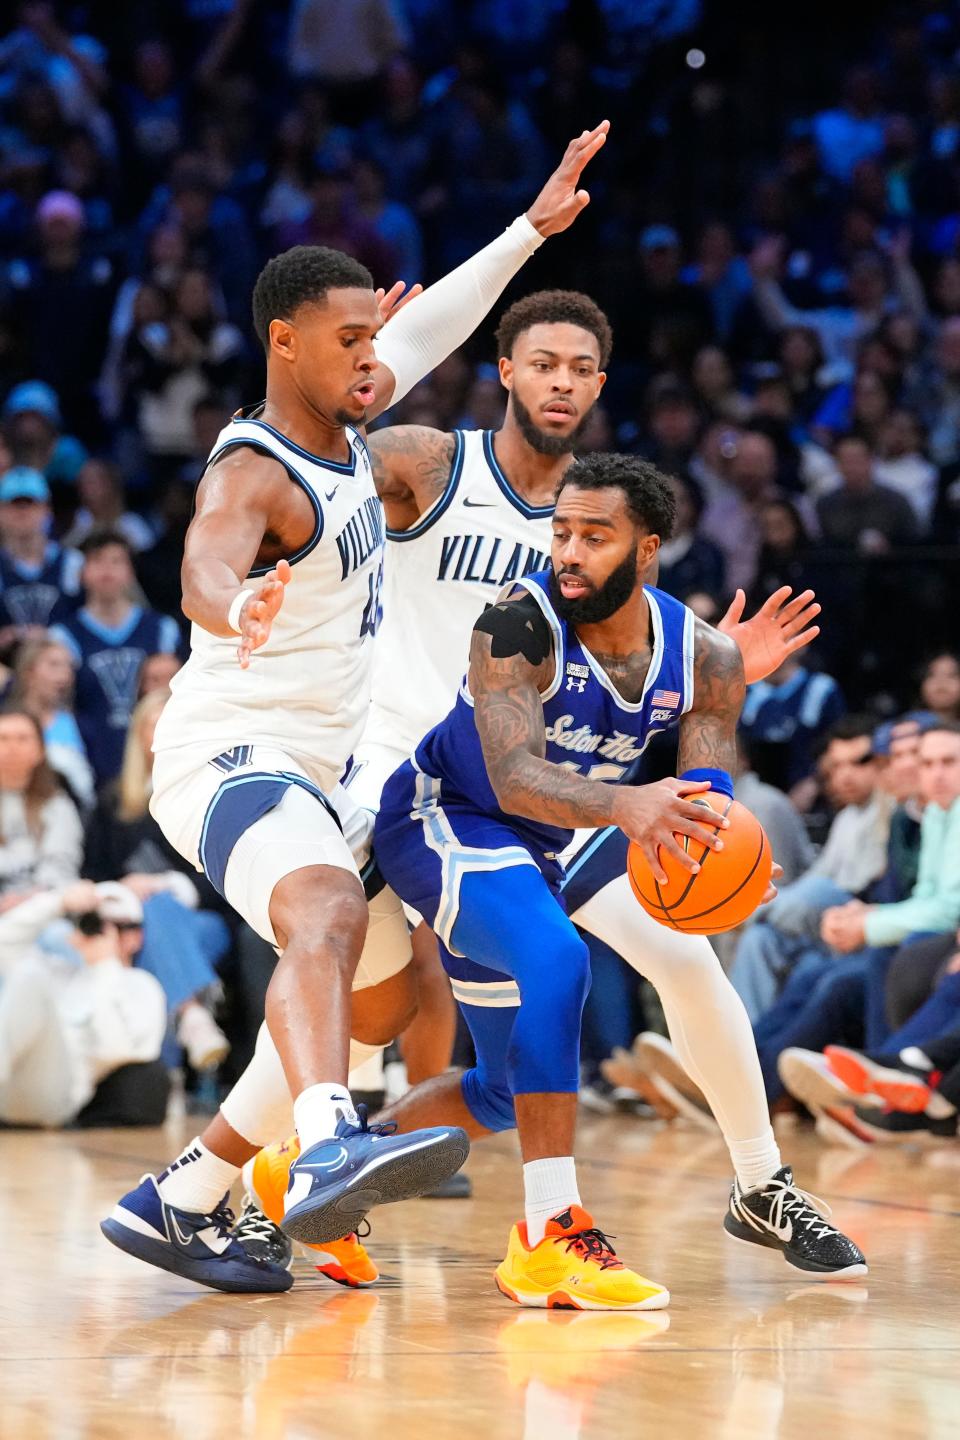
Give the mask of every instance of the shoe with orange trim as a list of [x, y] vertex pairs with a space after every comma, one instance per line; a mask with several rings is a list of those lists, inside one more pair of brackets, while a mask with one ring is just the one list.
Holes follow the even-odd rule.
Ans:
[[506, 1257], [494, 1273], [497, 1287], [507, 1298], [522, 1306], [552, 1309], [596, 1310], [661, 1310], [670, 1304], [668, 1290], [628, 1269], [616, 1255], [604, 1233], [595, 1227], [592, 1217], [581, 1207], [574, 1204], [548, 1222], [544, 1239], [531, 1248], [527, 1242], [526, 1222], [513, 1226]]
[[[299, 1139], [295, 1135], [289, 1139], [266, 1147], [243, 1168], [243, 1180], [246, 1188], [270, 1222], [278, 1226], [284, 1215], [284, 1198], [287, 1188], [290, 1167], [300, 1152]], [[304, 1245], [319, 1273], [338, 1285], [360, 1288], [373, 1285], [379, 1277], [379, 1271], [355, 1232], [340, 1239], [320, 1245]]]

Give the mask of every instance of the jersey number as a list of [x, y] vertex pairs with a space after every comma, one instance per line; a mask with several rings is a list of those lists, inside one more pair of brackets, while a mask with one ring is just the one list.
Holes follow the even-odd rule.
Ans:
[[[611, 763], [602, 763], [593, 765], [586, 770], [586, 778], [591, 780], [604, 782], [608, 781], [617, 782], [625, 773], [627, 767]], [[580, 773], [584, 768], [579, 762], [566, 761], [561, 763], [561, 768], [566, 768]]]
[[369, 590], [361, 621], [360, 634], [361, 639], [367, 635], [374, 636], [378, 630], [382, 617], [382, 608], [380, 599], [383, 576], [383, 565], [382, 560], [375, 572], [372, 569], [368, 575]]

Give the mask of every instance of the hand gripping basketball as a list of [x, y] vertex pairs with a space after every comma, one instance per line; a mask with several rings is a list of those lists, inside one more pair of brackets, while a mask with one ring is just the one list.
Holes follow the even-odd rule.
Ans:
[[703, 804], [702, 798], [709, 789], [709, 781], [669, 778], [655, 784], [637, 787], [625, 787], [617, 792], [615, 806], [615, 821], [645, 857], [657, 879], [666, 884], [668, 876], [662, 862], [669, 856], [683, 869], [697, 873], [701, 861], [683, 847], [687, 840], [696, 840], [704, 852], [722, 849], [722, 842], [713, 829], [725, 829], [728, 823], [724, 817]]

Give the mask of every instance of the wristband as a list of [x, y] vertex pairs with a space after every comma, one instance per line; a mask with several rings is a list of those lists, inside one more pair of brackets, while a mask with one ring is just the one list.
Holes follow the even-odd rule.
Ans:
[[227, 623], [234, 634], [240, 634], [240, 614], [247, 600], [253, 596], [255, 592], [249, 589], [242, 589], [234, 598], [230, 606], [227, 617]]
[[734, 796], [733, 780], [729, 773], [724, 770], [716, 768], [695, 768], [686, 771], [678, 777], [682, 780], [687, 780], [697, 782], [705, 781], [709, 783], [712, 790], [723, 794], [732, 800]]

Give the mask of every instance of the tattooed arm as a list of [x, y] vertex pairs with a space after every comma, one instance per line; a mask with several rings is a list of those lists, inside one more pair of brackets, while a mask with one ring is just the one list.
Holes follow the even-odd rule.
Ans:
[[681, 718], [679, 730], [678, 771], [682, 774], [693, 769], [709, 768], [725, 770], [732, 775], [736, 769], [736, 729], [745, 696], [744, 668], [736, 642], [697, 619], [694, 634], [694, 695], [692, 708]]
[[455, 449], [455, 436], [422, 426], [391, 426], [371, 433], [367, 440], [373, 466], [375, 484], [385, 510], [388, 528], [401, 531], [411, 528], [442, 494], [449, 478]]
[[500, 807], [507, 813], [567, 828], [618, 825], [642, 847], [656, 873], [665, 881], [657, 853], [658, 845], [694, 872], [699, 866], [679, 847], [674, 833], [686, 834], [713, 848], [718, 843], [711, 827], [726, 823], [683, 797], [705, 790], [707, 785], [670, 779], [653, 785], [619, 788], [583, 776], [565, 766], [547, 761], [545, 728], [540, 690], [547, 685], [553, 668], [550, 657], [535, 665], [521, 653], [494, 657], [495, 640], [487, 633], [475, 631], [472, 638], [469, 683], [488, 776]]

